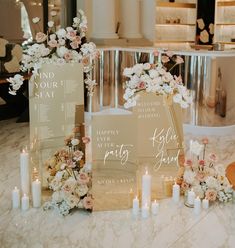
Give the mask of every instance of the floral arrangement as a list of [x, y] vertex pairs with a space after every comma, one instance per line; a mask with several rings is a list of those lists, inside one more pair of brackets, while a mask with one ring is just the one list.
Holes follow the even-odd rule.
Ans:
[[[124, 105], [125, 108], [136, 106], [137, 99], [138, 97], [137, 93], [143, 91], [150, 92], [154, 93], [158, 95], [167, 95], [165, 96], [173, 95], [174, 102], [179, 103], [182, 108], [187, 108], [191, 102], [191, 98], [186, 88], [182, 83], [182, 79], [180, 75], [179, 77], [171, 75], [171, 71], [175, 66], [184, 62], [180, 56], [172, 54], [171, 52], [167, 52], [164, 54], [160, 54], [155, 51], [154, 55], [160, 58], [158, 64], [153, 64], [147, 63], [141, 64], [137, 64], [130, 68], [125, 68], [123, 75], [130, 79], [126, 82], [125, 89], [124, 98], [126, 101]], [[170, 69], [168, 65], [172, 65]]]
[[[78, 16], [74, 18], [72, 27], [62, 28], [56, 29], [53, 21], [48, 21], [48, 31], [46, 34], [40, 31], [38, 23], [40, 22], [40, 18], [37, 17], [33, 18], [33, 22], [39, 30], [36, 34], [36, 42], [27, 46], [24, 52], [21, 64], [21, 72], [32, 72], [32, 77], [37, 76], [39, 70], [43, 64], [49, 64], [53, 63], [61, 65], [68, 63], [82, 62], [84, 66], [85, 82], [84, 80], [89, 95], [92, 95], [96, 84], [94, 80], [92, 80], [89, 72], [92, 71], [93, 61], [98, 55], [95, 44], [86, 40], [87, 24], [87, 19], [82, 10], [78, 10]], [[10, 84], [9, 91], [10, 94], [15, 95], [17, 91], [23, 83], [23, 78], [16, 74], [14, 77], [7, 79]]]
[[185, 164], [182, 175], [178, 178], [178, 182], [181, 186], [182, 191], [185, 192], [193, 187], [195, 194], [201, 198], [206, 197], [209, 201], [213, 202], [217, 199], [221, 202], [227, 202], [232, 200], [233, 192], [232, 187], [229, 182], [226, 176], [225, 169], [223, 165], [217, 163], [218, 159], [216, 153], [211, 153], [206, 157], [206, 147], [208, 143], [208, 139], [206, 138], [201, 142], [204, 144], [201, 144], [196, 141], [192, 141], [190, 145], [190, 159], [186, 159]]
[[[78, 208], [85, 209], [92, 212], [93, 204], [93, 199], [91, 193], [91, 174], [90, 170], [85, 167], [84, 162], [84, 154], [81, 149], [82, 145], [80, 140], [76, 137], [76, 133], [65, 138], [65, 142], [66, 148], [59, 150], [49, 159], [45, 163], [46, 167], [49, 172], [49, 177], [47, 178], [49, 187], [53, 192], [51, 200], [44, 204], [44, 210], [50, 209], [54, 209], [58, 211], [60, 215], [65, 216], [69, 214], [72, 209]], [[87, 144], [90, 142], [89, 137], [82, 137], [82, 143]]]

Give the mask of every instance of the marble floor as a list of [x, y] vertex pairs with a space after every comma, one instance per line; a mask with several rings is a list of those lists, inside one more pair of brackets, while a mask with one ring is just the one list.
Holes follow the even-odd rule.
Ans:
[[[177, 248], [218, 248], [225, 248], [234, 247], [235, 241], [235, 203], [221, 204], [216, 204], [210, 207], [208, 211], [204, 211], [198, 216], [194, 215], [192, 209], [185, 207], [182, 199], [179, 205], [173, 204], [171, 199], [166, 199], [161, 201], [159, 214], [144, 220], [140, 218], [134, 219], [130, 210], [110, 212], [97, 212], [90, 214], [80, 211], [74, 212], [72, 215], [62, 218], [52, 211], [45, 212], [41, 209], [31, 209], [25, 213], [18, 210], [11, 210], [11, 190], [16, 185], [20, 186], [19, 177], [19, 153], [20, 147], [28, 143], [29, 133], [29, 127], [28, 123], [15, 123], [15, 119], [0, 122], [0, 233], [0, 248], [48, 248], [66, 247], [73, 248], [120, 248], [147, 248], [151, 247], [164, 248], [168, 247]], [[220, 157], [220, 161], [226, 165], [235, 160], [235, 133], [228, 135], [209, 136], [209, 149], [217, 152]], [[187, 145], [189, 138], [203, 138], [190, 132], [185, 132], [185, 142]]]

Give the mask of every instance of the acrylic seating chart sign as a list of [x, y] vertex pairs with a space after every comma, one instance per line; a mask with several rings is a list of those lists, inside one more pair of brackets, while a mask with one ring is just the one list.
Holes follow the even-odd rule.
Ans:
[[92, 154], [93, 158], [92, 173], [93, 176], [92, 181], [92, 192], [94, 199], [94, 211], [105, 210], [110, 210], [127, 209], [131, 207], [134, 193], [136, 193], [137, 182], [136, 179], [136, 173], [138, 168], [136, 162], [136, 138], [137, 128], [135, 119], [132, 114], [128, 115], [97, 115], [92, 117]]
[[[83, 72], [83, 68], [82, 64], [76, 63], [72, 64], [64, 64], [63, 67], [54, 64], [46, 65], [42, 67], [38, 76], [33, 83], [32, 95], [29, 100], [30, 106], [30, 137], [31, 143], [35, 140], [37, 140], [41, 152], [40, 157], [41, 164], [46, 160], [59, 148], [64, 145], [64, 137], [71, 133], [74, 127], [84, 123], [84, 95]], [[44, 169], [41, 169], [42, 173], [45, 173]], [[45, 180], [45, 175], [42, 176], [43, 180]], [[36, 157], [31, 160], [37, 159]], [[42, 184], [45, 185], [46, 181]]]
[[181, 113], [180, 107], [176, 104], [172, 105], [166, 98], [152, 93], [140, 92], [138, 95], [137, 103], [133, 110], [137, 123], [138, 130], [137, 131], [137, 140], [138, 138], [137, 152], [138, 160], [140, 165], [144, 166], [148, 165], [148, 169], [154, 178], [152, 182], [152, 195], [156, 198], [162, 198], [168, 194], [162, 191], [162, 185], [164, 182], [162, 176], [164, 176], [170, 179], [175, 177], [179, 168], [179, 156], [183, 154], [182, 146], [183, 136]]

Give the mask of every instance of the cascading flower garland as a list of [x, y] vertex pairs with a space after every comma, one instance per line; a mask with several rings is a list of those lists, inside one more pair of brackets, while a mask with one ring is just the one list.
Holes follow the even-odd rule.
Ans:
[[[176, 66], [184, 62], [180, 56], [167, 52], [166, 54], [157, 56], [161, 56], [161, 61], [157, 64], [143, 63], [145, 64], [137, 64], [130, 68], [125, 68], [123, 75], [130, 79], [125, 83], [125, 89], [124, 98], [126, 101], [124, 105], [125, 108], [128, 108], [136, 106], [138, 95], [137, 93], [143, 91], [150, 92], [154, 93], [158, 95], [167, 95], [165, 96], [173, 95], [173, 101], [180, 104], [182, 108], [187, 108], [192, 101], [188, 91], [182, 82], [181, 76], [178, 77], [171, 74], [171, 70]], [[173, 62], [173, 66], [168, 69], [168, 65]]]
[[[92, 42], [87, 42], [86, 36], [87, 28], [87, 19], [82, 10], [78, 10], [78, 16], [73, 19], [72, 27], [62, 28], [56, 30], [53, 20], [48, 22], [48, 30], [47, 34], [40, 31], [35, 35], [36, 42], [27, 46], [23, 53], [23, 57], [21, 63], [21, 72], [31, 72], [33, 78], [37, 76], [39, 71], [43, 64], [52, 64], [62, 65], [66, 63], [71, 63], [82, 62], [84, 67], [85, 84], [89, 95], [92, 95], [96, 84], [94, 79], [93, 81], [90, 74], [92, 68], [94, 59], [98, 57], [99, 54], [94, 43]], [[10, 84], [9, 91], [10, 94], [15, 95], [23, 83], [24, 78], [21, 75], [17, 74], [7, 80]], [[38, 26], [40, 18], [33, 18], [33, 23]]]

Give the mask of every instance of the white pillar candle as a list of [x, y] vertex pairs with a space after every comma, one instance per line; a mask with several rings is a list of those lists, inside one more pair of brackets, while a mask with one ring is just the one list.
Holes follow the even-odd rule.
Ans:
[[194, 213], [196, 214], [200, 214], [201, 210], [201, 201], [199, 197], [197, 197], [194, 201]]
[[29, 155], [27, 151], [28, 150], [23, 149], [23, 150], [20, 155], [20, 170], [21, 184], [21, 188], [22, 194], [26, 194], [28, 195], [30, 191], [30, 181], [29, 164]]
[[195, 197], [195, 193], [192, 188], [189, 192], [188, 190], [188, 194], [187, 199], [188, 204], [193, 205], [194, 203]]
[[12, 191], [12, 207], [15, 209], [20, 207], [20, 192], [18, 188], [16, 186]]
[[153, 203], [152, 201], [151, 207], [151, 211], [153, 215], [157, 215], [159, 211], [159, 203], [155, 202], [157, 201], [155, 199]]
[[133, 199], [133, 206], [132, 211], [134, 215], [138, 215], [139, 211], [139, 200], [137, 196]]
[[175, 181], [175, 183], [172, 188], [174, 189], [172, 189], [173, 193], [172, 195], [173, 197], [173, 201], [176, 203], [178, 203], [180, 198], [180, 187]]
[[29, 198], [25, 193], [21, 199], [21, 206], [22, 210], [26, 211], [27, 210], [29, 209]]
[[209, 207], [209, 201], [206, 197], [204, 200], [203, 198], [202, 205], [203, 209], [208, 209]]
[[143, 205], [145, 206], [142, 206], [141, 212], [142, 216], [142, 218], [148, 218], [149, 216], [149, 208], [147, 204]]
[[35, 207], [36, 208], [41, 206], [41, 183], [38, 178], [37, 180], [36, 178], [36, 180], [32, 182], [32, 193], [33, 207]]
[[151, 200], [151, 175], [149, 175], [147, 169], [145, 173], [142, 177], [142, 206], [145, 206], [147, 204], [149, 207]]

